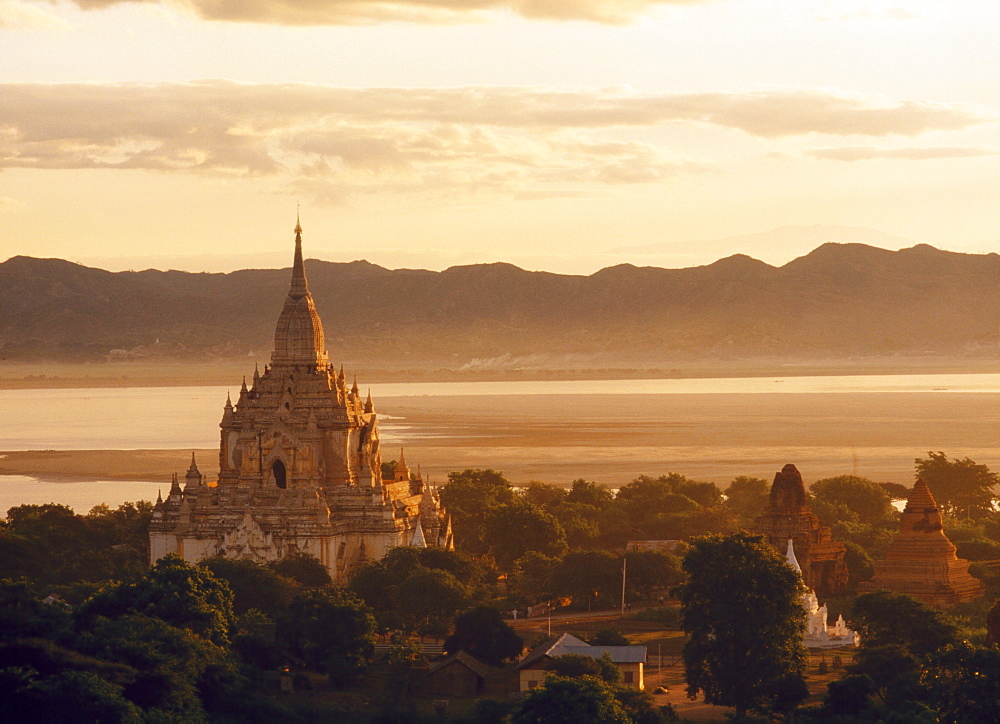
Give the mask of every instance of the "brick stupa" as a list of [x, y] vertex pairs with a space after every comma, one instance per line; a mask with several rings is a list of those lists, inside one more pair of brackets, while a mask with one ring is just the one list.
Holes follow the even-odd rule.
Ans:
[[774, 548], [784, 555], [790, 538], [793, 542], [805, 585], [823, 597], [838, 593], [847, 586], [848, 572], [845, 561], [845, 547], [842, 542], [834, 540], [828, 527], [822, 525], [807, 503], [805, 488], [802, 477], [795, 465], [787, 464], [775, 476], [770, 492], [769, 503], [762, 515], [754, 521], [754, 532], [763, 535]]
[[917, 479], [900, 519], [900, 531], [887, 549], [886, 558], [874, 562], [875, 573], [873, 579], [859, 586], [859, 592], [869, 592], [881, 589], [909, 595], [937, 608], [947, 608], [981, 597], [985, 592], [984, 582], [968, 574], [969, 562], [956, 556], [956, 548], [946, 536], [943, 530], [941, 513], [933, 496], [923, 479]]

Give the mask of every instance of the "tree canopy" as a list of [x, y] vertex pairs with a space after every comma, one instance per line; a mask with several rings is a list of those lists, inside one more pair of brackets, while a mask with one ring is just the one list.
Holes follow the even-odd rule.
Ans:
[[798, 575], [777, 552], [760, 537], [740, 532], [726, 537], [714, 536], [694, 539], [682, 562], [686, 580], [675, 589], [681, 603], [682, 627], [689, 636], [683, 651], [688, 695], [692, 698], [702, 691], [708, 703], [734, 707], [740, 716], [751, 710], [766, 710], [788, 686], [787, 677], [802, 677], [806, 660], [802, 640], [805, 622], [801, 599], [801, 582]]
[[925, 654], [954, 642], [958, 631], [943, 613], [908, 595], [886, 591], [876, 591], [858, 596], [854, 601], [846, 617], [849, 626], [859, 634], [863, 647], [888, 646], [898, 646], [917, 654]]
[[188, 630], [216, 644], [225, 645], [229, 643], [229, 633], [235, 622], [233, 610], [233, 595], [227, 583], [214, 576], [208, 569], [191, 565], [175, 554], [170, 554], [156, 562], [143, 578], [133, 583], [112, 584], [101, 590], [80, 608], [79, 615], [86, 621], [98, 616], [113, 618], [131, 613], [157, 617], [174, 626]]
[[374, 647], [375, 619], [370, 609], [353, 593], [344, 589], [314, 589], [298, 594], [278, 622], [278, 635], [293, 651], [311, 665], [322, 667], [334, 683], [344, 683], [363, 671], [372, 658]]
[[993, 503], [998, 499], [994, 487], [1000, 484], [1000, 474], [993, 472], [985, 465], [976, 463], [968, 458], [950, 460], [944, 452], [936, 452], [930, 451], [927, 458], [915, 458], [916, 474], [927, 484], [943, 512], [950, 515], [980, 518], [993, 512]]
[[502, 619], [499, 611], [491, 607], [481, 606], [472, 609], [458, 616], [455, 621], [454, 630], [445, 640], [444, 649], [449, 655], [463, 650], [478, 659], [494, 666], [500, 666], [506, 661], [512, 660], [519, 656], [523, 648], [523, 642], [520, 636], [508, 625]]
[[632, 720], [618, 701], [613, 690], [605, 682], [590, 676], [571, 678], [551, 676], [546, 679], [545, 686], [529, 692], [520, 706], [511, 717], [512, 724], [579, 724], [584, 721], [590, 724], [631, 724]]
[[815, 481], [809, 490], [815, 501], [832, 506], [840, 506], [849, 513], [854, 520], [866, 524], [879, 524], [888, 519], [895, 519], [895, 512], [891, 505], [890, 495], [885, 488], [865, 478], [849, 475], [844, 475]]

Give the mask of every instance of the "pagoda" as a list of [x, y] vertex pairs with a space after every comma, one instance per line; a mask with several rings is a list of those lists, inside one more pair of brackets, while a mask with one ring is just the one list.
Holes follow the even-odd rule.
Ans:
[[[812, 589], [807, 587], [802, 597], [806, 623], [803, 635], [803, 643], [807, 648], [820, 649], [858, 645], [858, 634], [847, 627], [843, 615], [839, 615], [835, 623], [831, 626], [828, 622], [829, 612], [826, 604], [820, 605], [818, 597]], [[796, 570], [801, 579], [802, 570], [795, 553], [793, 540], [789, 538], [786, 555], [787, 562]]]
[[175, 474], [168, 498], [156, 501], [150, 525], [151, 562], [173, 552], [193, 563], [213, 555], [272, 562], [297, 553], [308, 553], [321, 561], [335, 582], [344, 583], [353, 568], [370, 559], [379, 559], [392, 546], [409, 545], [454, 548], [450, 522], [435, 489], [407, 467], [401, 455], [393, 477], [383, 481], [378, 422], [371, 394], [362, 399], [356, 380], [349, 387], [342, 365], [338, 372], [329, 361], [322, 324], [307, 283], [302, 252], [302, 227], [297, 221], [290, 287], [276, 325], [271, 363], [261, 372], [256, 368], [250, 386], [244, 379], [236, 404], [227, 396], [221, 421], [218, 482], [209, 482], [198, 470], [193, 456], [183, 490]]
[[769, 502], [763, 514], [754, 520], [754, 532], [762, 534], [778, 553], [785, 553], [788, 541], [793, 540], [805, 585], [820, 595], [825, 596], [838, 593], [846, 587], [848, 580], [848, 572], [845, 561], [846, 548], [842, 542], [834, 540], [829, 528], [821, 525], [819, 520], [808, 505], [805, 488], [802, 477], [794, 464], [787, 464], [776, 474], [770, 491]]
[[944, 533], [941, 514], [933, 495], [924, 481], [918, 478], [911, 492], [900, 518], [900, 531], [887, 549], [885, 558], [874, 562], [874, 578], [858, 587], [860, 592], [870, 592], [881, 589], [909, 595], [937, 608], [947, 608], [984, 596], [985, 584], [968, 573], [969, 562], [957, 556], [955, 547]]

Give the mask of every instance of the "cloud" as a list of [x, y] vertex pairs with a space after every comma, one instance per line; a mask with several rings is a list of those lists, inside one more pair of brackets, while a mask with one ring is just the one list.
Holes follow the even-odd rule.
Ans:
[[915, 135], [923, 131], [962, 128], [985, 120], [970, 109], [921, 103], [863, 100], [814, 92], [789, 93], [644, 95], [616, 90], [559, 91], [513, 87], [470, 87], [446, 89], [350, 89], [300, 84], [248, 85], [223, 80], [189, 83], [137, 84], [0, 84], [0, 168], [73, 169], [106, 168], [274, 178], [336, 201], [348, 194], [377, 190], [496, 191], [523, 198], [579, 192], [582, 185], [653, 183], [683, 172], [704, 170], [696, 163], [653, 143], [613, 138], [616, 128], [648, 128], [682, 122], [716, 125], [767, 138], [811, 134]]
[[880, 159], [903, 160], [922, 160], [956, 158], [966, 158], [997, 155], [998, 149], [983, 147], [914, 147], [891, 149], [872, 147], [857, 147], [849, 147], [818, 149], [810, 151], [808, 155], [820, 159], [846, 161], [854, 161]]
[[450, 23], [476, 21], [498, 12], [510, 12], [526, 18], [563, 21], [579, 20], [608, 24], [627, 23], [655, 6], [703, 3], [712, 0], [237, 0], [71, 0], [84, 10], [96, 10], [127, 2], [164, 3], [181, 8], [206, 20], [300, 26], [369, 24], [392, 21], [424, 23]]
[[25, 30], [67, 30], [71, 27], [69, 23], [53, 13], [20, 0], [4, 0], [0, 5], [0, 29]]

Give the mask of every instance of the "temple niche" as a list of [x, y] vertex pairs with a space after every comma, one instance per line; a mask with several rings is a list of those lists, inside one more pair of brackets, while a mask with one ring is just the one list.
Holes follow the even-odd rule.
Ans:
[[217, 555], [263, 561], [279, 560], [297, 552], [312, 554], [324, 564], [335, 582], [344, 583], [351, 569], [370, 559], [379, 559], [392, 546], [413, 545], [453, 549], [452, 527], [435, 488], [407, 467], [401, 452], [393, 479], [382, 480], [382, 459], [377, 416], [370, 393], [362, 399], [356, 380], [349, 387], [343, 367], [338, 371], [328, 361], [323, 326], [308, 288], [302, 254], [302, 228], [296, 223], [294, 260], [289, 291], [278, 319], [271, 362], [261, 373], [256, 368], [250, 385], [244, 380], [236, 403], [227, 397], [221, 421], [218, 482], [210, 483], [199, 471], [193, 456], [183, 489], [175, 474], [169, 495], [155, 504], [150, 525], [151, 561], [173, 552], [192, 562]]
[[821, 596], [828, 596], [842, 591], [848, 583], [848, 572], [845, 560], [846, 549], [843, 543], [833, 539], [829, 528], [822, 526], [808, 504], [802, 476], [794, 465], [787, 463], [775, 477], [770, 492], [769, 503], [763, 514], [754, 521], [754, 531], [764, 536], [779, 553], [785, 553], [789, 540], [793, 541], [805, 585]]
[[957, 556], [955, 547], [943, 532], [941, 513], [931, 492], [923, 480], [917, 479], [900, 518], [900, 531], [887, 548], [885, 558], [874, 561], [874, 578], [858, 587], [860, 592], [870, 592], [882, 589], [909, 595], [937, 608], [947, 608], [984, 596], [985, 584], [968, 573], [969, 562]]

